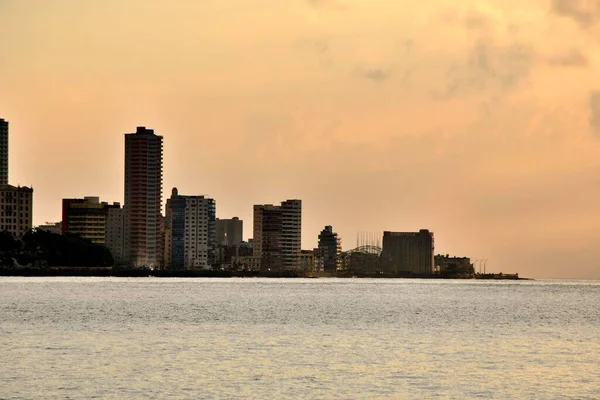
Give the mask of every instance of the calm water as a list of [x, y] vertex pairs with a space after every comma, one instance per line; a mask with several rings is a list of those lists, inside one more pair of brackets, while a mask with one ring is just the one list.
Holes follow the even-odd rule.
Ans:
[[600, 399], [600, 282], [529, 281], [511, 282], [334, 279], [242, 279], [0, 278], [0, 399], [25, 398], [259, 398], [397, 398]]

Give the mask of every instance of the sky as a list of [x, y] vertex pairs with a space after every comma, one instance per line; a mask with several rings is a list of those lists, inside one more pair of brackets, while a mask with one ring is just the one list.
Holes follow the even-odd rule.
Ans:
[[537, 278], [600, 278], [600, 0], [177, 0], [0, 0], [0, 117], [10, 121], [10, 183], [34, 186], [34, 224], [61, 220], [61, 198], [99, 196], [105, 201], [123, 201], [124, 136], [143, 125], [164, 137], [164, 202], [175, 185], [181, 194], [204, 194], [216, 199], [218, 218], [243, 218], [245, 238], [252, 237], [252, 204], [274, 203], [293, 198], [303, 199], [302, 248], [315, 248], [319, 231], [329, 224], [340, 234], [345, 251], [356, 246], [358, 232], [433, 230], [436, 252], [487, 260], [487, 270]]

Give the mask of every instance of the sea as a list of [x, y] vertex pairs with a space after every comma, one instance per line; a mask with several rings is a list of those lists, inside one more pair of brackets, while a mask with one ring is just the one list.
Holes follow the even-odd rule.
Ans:
[[517, 281], [376, 279], [156, 278], [1, 277], [0, 282], [0, 399], [600, 399], [600, 281], [579, 281], [541, 280]]

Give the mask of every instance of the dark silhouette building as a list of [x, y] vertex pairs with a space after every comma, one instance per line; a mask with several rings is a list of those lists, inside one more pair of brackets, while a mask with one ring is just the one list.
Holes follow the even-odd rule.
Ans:
[[434, 267], [434, 234], [427, 229], [423, 229], [418, 232], [384, 232], [381, 259], [381, 265], [383, 273], [392, 274], [406, 274], [429, 275], [433, 273]]
[[332, 226], [325, 226], [325, 227], [318, 236], [318, 257], [321, 257], [323, 269], [326, 272], [336, 272], [341, 266], [341, 254], [342, 250], [341, 239], [339, 238], [337, 233], [333, 232]]
[[0, 185], [8, 185], [8, 174], [9, 138], [8, 136], [9, 132], [9, 122], [3, 119], [0, 119]]
[[219, 245], [226, 245], [233, 246], [241, 244], [243, 240], [243, 221], [236, 217], [231, 218], [233, 219], [216, 219], [215, 223], [216, 235], [216, 240]]
[[261, 270], [301, 270], [301, 211], [302, 205], [301, 200], [287, 200], [278, 205], [254, 205], [254, 222], [253, 255], [261, 258]]

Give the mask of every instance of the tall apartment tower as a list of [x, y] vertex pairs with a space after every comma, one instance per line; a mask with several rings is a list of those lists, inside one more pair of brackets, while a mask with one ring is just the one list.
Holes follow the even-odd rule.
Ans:
[[162, 136], [155, 135], [153, 130], [138, 126], [135, 133], [125, 134], [125, 259], [128, 264], [139, 267], [158, 268], [162, 263], [163, 240], [161, 231], [162, 223], [161, 209], [162, 199]]
[[278, 205], [254, 205], [254, 236], [253, 255], [261, 257], [261, 270], [301, 270], [301, 200], [287, 200]]
[[0, 185], [8, 185], [8, 154], [9, 156], [8, 147], [8, 129], [9, 125], [8, 122], [3, 119], [0, 119]]
[[214, 200], [203, 196], [187, 196], [179, 195], [178, 190], [174, 187], [171, 197], [167, 200], [165, 226], [165, 266], [170, 269], [210, 269], [215, 260], [215, 222], [216, 206]]

